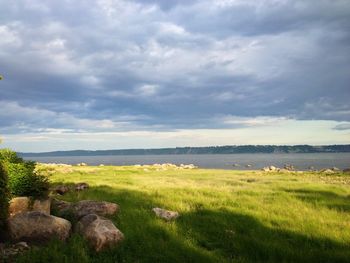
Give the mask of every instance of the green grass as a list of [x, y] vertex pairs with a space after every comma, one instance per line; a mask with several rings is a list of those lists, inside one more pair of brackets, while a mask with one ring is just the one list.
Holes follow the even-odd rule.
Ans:
[[[341, 174], [328, 176], [314, 173], [290, 174], [265, 173], [256, 171], [194, 170], [175, 170], [157, 171], [151, 168], [146, 172], [143, 168], [107, 166], [103, 167], [88, 167], [58, 168], [52, 172], [51, 181], [55, 183], [73, 183], [85, 181], [92, 187], [87, 191], [70, 193], [61, 198], [68, 201], [76, 201], [86, 199], [111, 201], [120, 205], [122, 212], [111, 218], [119, 229], [125, 234], [125, 240], [120, 246], [97, 254], [92, 251], [81, 237], [74, 235], [65, 243], [53, 241], [44, 247], [34, 249], [19, 258], [17, 262], [189, 262], [350, 262], [350, 176]], [[160, 207], [181, 212], [181, 216], [174, 222], [168, 223], [156, 218], [150, 210], [154, 207]]]

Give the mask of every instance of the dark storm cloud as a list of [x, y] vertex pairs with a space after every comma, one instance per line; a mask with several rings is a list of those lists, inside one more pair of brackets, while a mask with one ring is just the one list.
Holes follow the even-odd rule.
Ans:
[[0, 116], [0, 133], [36, 132], [49, 129], [62, 129], [66, 131], [159, 130], [206, 128], [224, 128], [236, 126], [223, 121], [228, 116], [248, 117], [271, 116], [310, 120], [325, 120], [350, 121], [350, 106], [348, 102], [350, 95], [350, 5], [348, 1], [243, 1], [239, 0], [205, 1], [140, 1], [103, 0], [94, 2], [78, 1], [0, 1], [0, 71], [6, 78], [0, 82], [0, 99], [3, 110]]

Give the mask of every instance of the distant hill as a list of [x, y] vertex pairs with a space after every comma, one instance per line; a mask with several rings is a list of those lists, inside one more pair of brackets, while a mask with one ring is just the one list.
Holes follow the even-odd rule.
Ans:
[[226, 154], [249, 153], [329, 153], [350, 152], [350, 145], [331, 145], [319, 146], [301, 145], [287, 146], [265, 145], [244, 145], [242, 146], [221, 146], [199, 147], [181, 147], [171, 148], [149, 149], [131, 149], [109, 150], [98, 150], [94, 151], [86, 150], [59, 151], [36, 153], [17, 153], [23, 157], [40, 157], [63, 156], [97, 156], [120, 155], [157, 155], [180, 154]]

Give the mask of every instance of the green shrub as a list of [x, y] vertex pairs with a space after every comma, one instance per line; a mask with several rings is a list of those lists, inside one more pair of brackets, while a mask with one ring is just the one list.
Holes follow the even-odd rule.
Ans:
[[46, 196], [48, 191], [49, 185], [47, 177], [35, 172], [35, 163], [30, 161], [25, 161], [17, 155], [17, 153], [9, 149], [0, 149], [0, 161], [2, 162], [6, 169], [8, 177], [8, 187], [12, 195], [19, 196], [23, 196], [42, 197]]
[[19, 196], [23, 196], [42, 197], [46, 196], [49, 188], [48, 177], [38, 174], [34, 172], [35, 167], [35, 163], [26, 161], [22, 163], [7, 163], [7, 168], [9, 180], [9, 188], [12, 195]]
[[22, 163], [24, 162], [22, 158], [17, 155], [17, 153], [9, 149], [0, 149], [0, 161], [12, 163]]
[[8, 182], [8, 178], [7, 173], [3, 164], [0, 161], [0, 241], [5, 237], [5, 233], [7, 228], [7, 224], [6, 223], [8, 215], [8, 208], [9, 194], [7, 182]]

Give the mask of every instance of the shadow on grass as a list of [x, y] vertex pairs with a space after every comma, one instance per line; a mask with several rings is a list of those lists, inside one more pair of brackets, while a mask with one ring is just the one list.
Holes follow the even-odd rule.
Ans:
[[[81, 237], [74, 235], [65, 243], [53, 241], [43, 248], [33, 250], [19, 258], [17, 262], [72, 262], [76, 263], [95, 262], [181, 262], [221, 262], [217, 257], [183, 240], [182, 236], [177, 234], [172, 228], [175, 223], [167, 223], [155, 217], [150, 209], [158, 205], [152, 201], [153, 197], [138, 191], [120, 190], [105, 186], [91, 187], [89, 190], [80, 192], [71, 192], [63, 196], [58, 196], [58, 198], [66, 201], [91, 200], [100, 200], [118, 203], [122, 209], [118, 215], [111, 217], [115, 224], [125, 234], [125, 239], [118, 247], [97, 253], [92, 251]], [[79, 262], [76, 260], [77, 252], [80, 256]]]
[[334, 209], [338, 211], [345, 212], [349, 212], [350, 210], [350, 196], [342, 196], [330, 191], [313, 190], [303, 189], [297, 189], [295, 190], [285, 190], [286, 192], [291, 193], [296, 197], [301, 200], [310, 203], [314, 205], [320, 205], [326, 207], [330, 209]]
[[[349, 262], [350, 254], [350, 247], [340, 244], [328, 239], [314, 238], [278, 229], [272, 229], [263, 225], [256, 219], [250, 216], [235, 213], [225, 210], [210, 210], [198, 209], [181, 215], [175, 222], [167, 223], [155, 217], [151, 211], [153, 207], [162, 206], [155, 201], [158, 193], [146, 194], [140, 191], [114, 189], [107, 186], [93, 187], [86, 191], [70, 193], [62, 198], [68, 201], [75, 201], [83, 199], [102, 200], [118, 203], [122, 211], [117, 215], [111, 218], [120, 230], [124, 233], [126, 238], [120, 246], [97, 254], [92, 251], [81, 237], [74, 236], [65, 244], [54, 241], [45, 248], [34, 250], [19, 258], [18, 262], [107, 262]], [[77, 253], [80, 259], [77, 261]]]
[[349, 262], [350, 258], [350, 245], [346, 245], [324, 238], [315, 238], [277, 228], [276, 229], [265, 226], [258, 220], [251, 216], [239, 214], [223, 210], [199, 210], [194, 212], [183, 214], [178, 222], [183, 232], [190, 232], [196, 241], [198, 246], [202, 247], [210, 251], [221, 251], [229, 261], [237, 262]]

